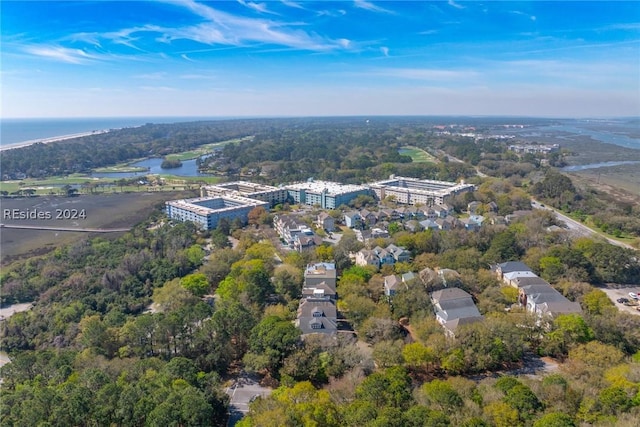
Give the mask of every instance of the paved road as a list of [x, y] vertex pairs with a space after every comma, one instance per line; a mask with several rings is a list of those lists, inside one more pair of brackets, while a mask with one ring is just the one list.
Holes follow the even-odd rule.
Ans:
[[594, 236], [600, 237], [606, 239], [610, 244], [629, 249], [635, 249], [634, 247], [623, 242], [603, 236], [590, 228], [579, 222], [574, 220], [571, 218], [552, 208], [544, 205], [533, 199], [531, 203], [534, 209], [542, 209], [554, 212], [556, 216], [563, 221], [564, 221], [568, 228], [575, 234], [589, 237]]
[[225, 391], [230, 397], [228, 427], [233, 427], [249, 410], [249, 404], [253, 398], [260, 396], [265, 397], [269, 395], [272, 390], [268, 388], [259, 385], [258, 377], [250, 375], [246, 373], [241, 373]]

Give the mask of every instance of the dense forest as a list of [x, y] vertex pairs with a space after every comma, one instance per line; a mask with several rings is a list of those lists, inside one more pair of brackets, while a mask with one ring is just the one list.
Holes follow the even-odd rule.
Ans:
[[[412, 261], [377, 271], [352, 265], [348, 254], [363, 246], [348, 232], [338, 244], [307, 253], [277, 253], [269, 225], [243, 230], [235, 226], [202, 234], [186, 223], [171, 227], [153, 218], [118, 239], [91, 238], [3, 269], [1, 280], [4, 302], [36, 300], [33, 310], [16, 314], [2, 323], [1, 338], [13, 361], [0, 370], [3, 379], [0, 419], [1, 425], [223, 425], [229, 402], [222, 384], [240, 365], [279, 386], [270, 397], [257, 399], [241, 425], [403, 426], [554, 425], [632, 425], [640, 408], [640, 317], [620, 312], [596, 286], [604, 280], [622, 282], [640, 277], [640, 267], [634, 252], [585, 238], [571, 241], [546, 229], [555, 222], [549, 212], [532, 212], [509, 226], [488, 226], [477, 233], [425, 231], [417, 233], [399, 231], [375, 243], [403, 245], [413, 253]], [[318, 260], [334, 260], [340, 268], [338, 307], [355, 332], [332, 339], [311, 337], [303, 341], [292, 322], [300, 295], [304, 265]], [[462, 327], [454, 340], [446, 337], [434, 318], [428, 292], [444, 286], [437, 275], [399, 293], [390, 305], [382, 290], [383, 275], [435, 268], [451, 268], [460, 272], [446, 281], [472, 293], [486, 321]], [[489, 263], [522, 259], [570, 299], [581, 303], [585, 315], [559, 316], [546, 326], [514, 307], [513, 289], [501, 287], [488, 268]], [[555, 373], [534, 379], [516, 375], [525, 359], [544, 354], [562, 362]], [[521, 189], [506, 187], [507, 198], [517, 205]], [[217, 243], [206, 260], [203, 248], [209, 237]], [[223, 233], [232, 233], [239, 242], [231, 249]], [[478, 199], [492, 189], [485, 186], [478, 191]]]
[[[218, 229], [203, 233], [189, 223], [169, 224], [160, 212], [118, 238], [90, 237], [2, 268], [0, 279], [2, 305], [34, 301], [33, 308], [0, 321], [0, 338], [12, 361], [1, 369], [0, 426], [224, 426], [230, 405], [224, 389], [241, 370], [258, 374], [274, 391], [269, 397], [255, 399], [240, 426], [610, 426], [635, 427], [640, 416], [640, 317], [617, 309], [600, 287], [606, 284], [640, 284], [640, 263], [636, 252], [588, 238], [570, 239], [550, 211], [530, 210], [530, 195], [559, 208], [620, 224], [621, 232], [635, 234], [637, 207], [606, 200], [576, 185], [535, 156], [516, 157], [505, 150], [505, 142], [436, 134], [431, 122], [410, 118], [382, 121], [348, 118], [221, 121], [178, 125], [149, 125], [67, 142], [12, 150], [2, 157], [2, 169], [39, 176], [104, 165], [150, 155], [164, 156], [215, 141], [250, 135], [254, 138], [225, 146], [215, 158], [240, 169], [258, 169], [256, 179], [273, 184], [312, 177], [358, 183], [394, 174], [452, 180], [466, 176], [478, 189], [449, 201], [460, 215], [475, 200], [481, 213], [493, 202], [499, 215], [522, 213], [508, 225], [485, 224], [477, 233], [465, 230], [409, 232], [395, 226], [389, 238], [375, 240], [372, 245], [396, 244], [411, 252], [411, 260], [377, 270], [353, 265], [352, 254], [364, 247], [348, 229], [338, 243], [302, 253], [282, 251], [266, 213], [251, 216], [248, 228], [238, 221], [222, 221]], [[302, 337], [294, 324], [306, 264], [317, 261], [334, 261], [338, 269], [338, 309], [346, 327], [335, 337]], [[580, 303], [584, 314], [562, 315], [540, 322], [516, 305], [517, 289], [501, 286], [489, 264], [511, 260], [521, 260], [570, 300]], [[458, 286], [472, 295], [484, 321], [460, 326], [452, 339], [436, 321], [428, 293], [446, 286]], [[384, 275], [419, 272], [420, 281], [399, 291], [391, 301], [383, 292]], [[419, 163], [397, 153], [400, 146], [420, 147], [435, 156], [439, 162]], [[532, 373], [531, 364], [540, 363], [545, 356], [551, 371]], [[313, 227], [318, 210], [306, 210], [301, 219]], [[436, 268], [456, 270], [446, 277], [433, 273]], [[374, 200], [359, 198], [349, 209]], [[328, 212], [339, 219], [341, 210]]]

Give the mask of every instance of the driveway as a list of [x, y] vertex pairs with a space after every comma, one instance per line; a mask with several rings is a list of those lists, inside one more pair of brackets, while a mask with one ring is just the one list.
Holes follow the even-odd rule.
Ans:
[[259, 377], [242, 372], [225, 391], [230, 397], [228, 427], [233, 427], [249, 410], [249, 402], [256, 396], [266, 397], [271, 394], [272, 390], [268, 388], [259, 385]]

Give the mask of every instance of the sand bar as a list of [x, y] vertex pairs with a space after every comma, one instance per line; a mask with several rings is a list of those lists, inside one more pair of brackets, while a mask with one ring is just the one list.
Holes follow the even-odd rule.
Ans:
[[71, 139], [106, 133], [111, 130], [97, 130], [93, 131], [71, 134], [47, 138], [43, 138], [21, 142], [5, 146], [0, 146], [0, 151], [22, 148], [38, 143], [48, 143], [61, 141]]

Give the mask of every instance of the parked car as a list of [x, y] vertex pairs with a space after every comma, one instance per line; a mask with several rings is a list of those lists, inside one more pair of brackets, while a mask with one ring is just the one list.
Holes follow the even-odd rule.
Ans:
[[617, 301], [618, 303], [623, 304], [627, 303], [630, 301], [626, 298], [618, 298]]
[[633, 292], [629, 292], [629, 296], [633, 299], [638, 300], [638, 296], [637, 294]]

